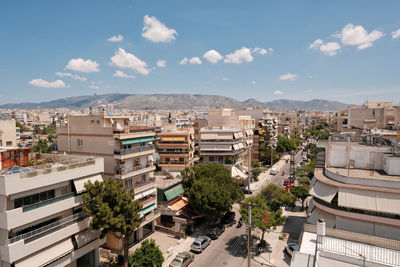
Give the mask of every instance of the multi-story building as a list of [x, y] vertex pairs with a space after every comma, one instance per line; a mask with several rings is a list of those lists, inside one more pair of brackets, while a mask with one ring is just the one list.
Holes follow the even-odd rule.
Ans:
[[311, 185], [310, 193], [313, 197], [308, 210], [310, 214], [308, 222], [314, 224], [321, 218], [326, 221], [327, 227], [386, 238], [400, 240], [400, 158], [399, 147], [394, 145], [385, 145], [383, 140], [375, 142], [380, 144], [374, 146], [372, 141], [364, 144], [350, 141], [350, 135], [345, 143], [339, 139], [333, 141], [330, 137], [328, 142], [325, 146], [325, 152], [320, 152], [317, 157], [317, 166]]
[[0, 147], [14, 147], [17, 145], [16, 138], [16, 121], [10, 117], [6, 115], [0, 114]]
[[[143, 126], [131, 122], [128, 116], [102, 115], [69, 116], [67, 120], [67, 124], [57, 128], [58, 140], [58, 148], [59, 152], [65, 152], [69, 154], [84, 155], [96, 155], [103, 158], [105, 163], [104, 172], [104, 176], [122, 180], [127, 189], [134, 188], [135, 192], [135, 200], [139, 200], [144, 207], [140, 213], [141, 220], [141, 224], [138, 230], [134, 232], [130, 239], [130, 243], [134, 243], [142, 239], [147, 235], [154, 231], [156, 219], [160, 216], [157, 207], [157, 199], [155, 183], [153, 172], [155, 169], [153, 155], [155, 152], [154, 140], [155, 132], [153, 127]], [[114, 250], [122, 250], [122, 241], [114, 237], [114, 235], [107, 235], [107, 246]]]
[[189, 168], [193, 165], [194, 155], [194, 147], [193, 128], [177, 128], [177, 126], [174, 122], [169, 124], [165, 124], [163, 125], [161, 133], [158, 134], [158, 139], [157, 143], [158, 153], [160, 159], [158, 164], [163, 170], [172, 171], [174, 172], [183, 170], [185, 168]]
[[298, 118], [297, 113], [293, 111], [288, 111], [290, 112], [286, 112], [280, 115], [279, 120], [279, 126], [278, 133], [286, 137], [290, 137], [293, 132], [294, 134], [295, 129], [298, 128]]
[[102, 180], [101, 174], [104, 169], [104, 162], [102, 158], [42, 154], [38, 160], [46, 164], [30, 167], [11, 167], [0, 172], [0, 256], [0, 266], [4, 267], [9, 266], [21, 267], [26, 266], [99, 266], [99, 248], [106, 240], [99, 238], [101, 232], [88, 230], [91, 218], [82, 209], [83, 202], [81, 193], [85, 192], [84, 184], [89, 181], [93, 182]]

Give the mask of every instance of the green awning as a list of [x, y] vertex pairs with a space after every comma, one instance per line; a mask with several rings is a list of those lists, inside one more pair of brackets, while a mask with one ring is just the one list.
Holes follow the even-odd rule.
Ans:
[[180, 184], [168, 190], [164, 193], [167, 199], [167, 201], [169, 201], [180, 195], [184, 193], [184, 190], [181, 184]]
[[133, 138], [129, 139], [121, 140], [122, 144], [125, 145], [136, 144], [141, 143], [154, 141], [154, 137], [143, 137], [139, 138]]
[[140, 218], [141, 218], [148, 213], [155, 209], [156, 209], [156, 204], [152, 203], [154, 204], [152, 204], [145, 208], [140, 211], [139, 210]]

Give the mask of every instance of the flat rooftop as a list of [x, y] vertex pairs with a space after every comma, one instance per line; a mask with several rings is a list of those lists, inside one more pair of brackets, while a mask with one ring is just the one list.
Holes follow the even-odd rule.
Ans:
[[182, 182], [182, 178], [180, 177], [176, 177], [168, 178], [165, 176], [155, 176], [156, 180], [156, 188], [164, 189], [176, 184]]

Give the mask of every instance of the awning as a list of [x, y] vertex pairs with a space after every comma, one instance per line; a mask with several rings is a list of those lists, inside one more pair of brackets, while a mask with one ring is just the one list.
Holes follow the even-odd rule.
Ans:
[[238, 143], [239, 149], [245, 148], [244, 147], [243, 143], [239, 143], [239, 145]]
[[338, 206], [353, 208], [366, 210], [384, 212], [389, 213], [400, 214], [400, 196], [397, 194], [381, 192], [377, 192], [361, 190], [341, 188], [340, 187], [339, 192]]
[[51, 262], [56, 258], [60, 258], [63, 256], [68, 254], [74, 250], [74, 249], [71, 238], [68, 238], [68, 239], [61, 242], [57, 244], [53, 244], [41, 252], [33, 254], [33, 256], [25, 258], [25, 259], [19, 262], [15, 263], [15, 267], [25, 267], [40, 266], [44, 266]]
[[238, 150], [239, 149], [239, 145], [238, 144], [234, 144], [233, 146], [234, 150]]
[[148, 190], [137, 194], [135, 194], [134, 199], [135, 200], [141, 199], [142, 198], [151, 194], [155, 194], [156, 193], [156, 189], [154, 188], [152, 188]]
[[100, 231], [98, 230], [91, 230], [87, 229], [85, 230], [80, 232], [76, 234], [75, 233], [75, 238], [77, 245], [78, 249], [79, 248], [85, 245], [98, 237], [99, 237]]
[[327, 227], [332, 228], [336, 225], [336, 216], [332, 214], [328, 213], [317, 208], [314, 208], [314, 209], [310, 216], [307, 220], [307, 223], [316, 225], [319, 220], [320, 219], [324, 219]]
[[180, 195], [184, 193], [184, 190], [181, 184], [174, 186], [173, 188], [166, 191], [164, 193], [167, 199], [167, 201], [169, 201]]
[[179, 142], [183, 142], [185, 141], [185, 137], [162, 137], [162, 141], [166, 141], [169, 142], [173, 141], [177, 142], [175, 141]]
[[246, 130], [246, 135], [248, 136], [252, 136], [253, 134], [252, 130]]
[[209, 151], [231, 151], [232, 149], [231, 145], [220, 145], [222, 144], [209, 145], [201, 144], [200, 146], [200, 150]]
[[180, 200], [169, 206], [168, 206], [171, 210], [175, 211], [179, 211], [189, 203], [182, 199]]
[[148, 137], [134, 138], [122, 140], [121, 141], [123, 145], [128, 145], [142, 143], [146, 142], [150, 142], [154, 141], [154, 137], [152, 136], [153, 137]]
[[242, 132], [236, 132], [238, 133], [234, 133], [234, 138], [236, 139], [244, 137], [243, 136]]
[[253, 140], [246, 140], [246, 144], [248, 145], [252, 145], [253, 144]]
[[94, 183], [97, 181], [102, 182], [103, 180], [102, 176], [99, 174], [94, 176], [83, 178], [84, 179], [73, 180], [74, 185], [75, 185], [77, 195], [78, 194], [79, 194], [85, 191], [86, 191], [84, 184], [90, 181], [93, 183]]
[[338, 188], [327, 185], [318, 181], [314, 184], [314, 185], [310, 190], [310, 195], [314, 196], [327, 202], [331, 203], [332, 200], [337, 193], [338, 192]]
[[145, 217], [143, 216], [149, 213], [153, 210], [156, 209], [156, 204], [153, 203], [153, 204], [145, 208], [140, 211], [139, 210], [140, 218]]

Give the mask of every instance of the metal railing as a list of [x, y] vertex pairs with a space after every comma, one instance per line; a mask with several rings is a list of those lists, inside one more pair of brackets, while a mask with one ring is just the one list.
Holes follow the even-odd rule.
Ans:
[[133, 153], [137, 153], [139, 152], [151, 150], [155, 149], [155, 147], [152, 143], [151, 145], [142, 146], [130, 148], [122, 149], [118, 150], [114, 150], [114, 154], [117, 155], [125, 155]]
[[189, 153], [189, 151], [187, 150], [185, 151], [159, 151], [158, 154], [185, 154], [185, 155]]
[[24, 234], [19, 235], [15, 237], [9, 239], [9, 244], [11, 244], [21, 240], [26, 240], [26, 242], [30, 242], [28, 240], [42, 235], [51, 233], [57, 230], [68, 226], [76, 222], [78, 222], [90, 216], [83, 211], [73, 215], [57, 221], [36, 229]]
[[136, 171], [148, 168], [154, 166], [153, 163], [148, 163], [144, 166], [140, 165], [136, 165], [129, 168], [127, 168], [123, 167], [117, 170], [117, 174], [122, 175], [127, 173]]
[[75, 194], [76, 193], [72, 192], [61, 196], [46, 200], [34, 204], [27, 206], [25, 206], [22, 208], [24, 213], [25, 212], [26, 212], [39, 208], [55, 203], [66, 199], [71, 198], [75, 196]]
[[322, 243], [320, 249], [323, 251], [332, 252], [340, 254], [351, 257], [358, 258], [368, 261], [386, 264], [393, 266], [400, 266], [400, 251], [392, 250], [385, 248], [364, 244], [341, 239], [334, 238], [326, 236], [322, 236]]
[[113, 132], [115, 134], [131, 133], [144, 132], [154, 132], [155, 130], [155, 128], [153, 127], [147, 127], [135, 129], [133, 129], [129, 127], [121, 129], [114, 129]]

